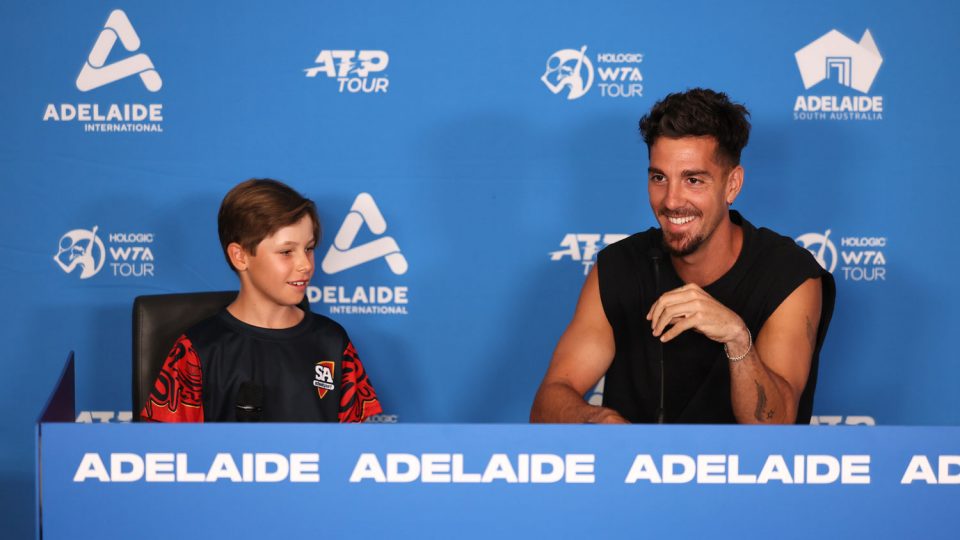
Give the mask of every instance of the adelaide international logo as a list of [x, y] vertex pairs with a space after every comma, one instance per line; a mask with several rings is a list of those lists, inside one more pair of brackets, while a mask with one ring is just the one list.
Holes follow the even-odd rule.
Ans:
[[[339, 285], [309, 286], [307, 293], [310, 303], [320, 302], [327, 306], [331, 314], [392, 315], [406, 315], [409, 302], [409, 287], [405, 284], [395, 284], [396, 277], [408, 273], [408, 262], [395, 238], [386, 234], [387, 222], [374, 199], [369, 193], [360, 193], [353, 203], [320, 265], [321, 270], [327, 275], [342, 274]], [[387, 266], [374, 264], [363, 272], [345, 272], [382, 259]], [[373, 239], [359, 240], [364, 227], [373, 235]], [[368, 281], [371, 274], [377, 282]], [[394, 276], [386, 276], [386, 268]]]
[[[160, 74], [147, 54], [140, 52], [141, 40], [124, 11], [117, 9], [110, 13], [104, 26], [86, 57], [75, 84], [77, 90], [86, 93], [118, 81], [137, 76], [148, 92], [157, 93], [164, 85]], [[68, 124], [74, 122], [81, 124], [85, 133], [163, 133], [163, 103], [142, 103], [64, 102], [69, 100], [46, 104], [42, 121], [59, 124]], [[108, 63], [108, 59], [120, 48], [136, 54]], [[123, 92], [137, 93], [142, 91], [125, 88]], [[116, 47], [118, 41], [122, 47]]]
[[[351, 208], [321, 264], [322, 270], [329, 275], [384, 257], [392, 273], [399, 275], [406, 273], [408, 264], [395, 239], [390, 236], [383, 236], [387, 228], [387, 223], [372, 196], [367, 193], [360, 193], [356, 198]], [[371, 232], [379, 237], [360, 245], [353, 245], [364, 223]]]
[[158, 92], [162, 86], [162, 80], [159, 73], [155, 68], [149, 56], [144, 53], [138, 53], [110, 64], [105, 64], [118, 40], [128, 52], [137, 52], [141, 45], [141, 41], [125, 12], [118, 9], [111, 12], [104, 26], [91, 50], [83, 67], [76, 81], [77, 88], [83, 93], [131, 76], [138, 75], [146, 88], [151, 92]]

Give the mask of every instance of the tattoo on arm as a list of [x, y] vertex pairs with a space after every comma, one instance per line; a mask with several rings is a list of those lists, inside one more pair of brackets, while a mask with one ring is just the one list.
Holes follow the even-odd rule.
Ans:
[[754, 380], [757, 391], [757, 403], [755, 411], [755, 417], [757, 421], [763, 421], [766, 419], [772, 419], [774, 415], [774, 410], [765, 411], [767, 399], [763, 385], [758, 381]]
[[817, 326], [807, 315], [806, 320], [806, 325], [807, 335], [810, 342], [812, 348], [816, 348], [817, 332]]

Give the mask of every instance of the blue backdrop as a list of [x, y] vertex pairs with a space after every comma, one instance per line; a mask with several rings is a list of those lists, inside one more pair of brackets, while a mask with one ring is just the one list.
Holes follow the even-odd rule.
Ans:
[[0, 92], [0, 213], [3, 223], [0, 272], [7, 304], [0, 394], [8, 419], [0, 424], [0, 507], [10, 512], [14, 531], [29, 531], [29, 514], [32, 459], [31, 425], [68, 349], [76, 349], [80, 420], [120, 420], [130, 417], [130, 308], [135, 295], [235, 288], [235, 280], [221, 256], [215, 225], [217, 204], [229, 187], [249, 177], [278, 177], [317, 201], [324, 229], [311, 296], [315, 309], [347, 327], [383, 401], [385, 422], [523, 422], [557, 339], [569, 320], [586, 270], [604, 244], [654, 224], [645, 194], [646, 149], [636, 129], [638, 118], [666, 93], [700, 85], [724, 90], [751, 110], [754, 129], [744, 156], [746, 187], [735, 205], [752, 222], [793, 237], [817, 254], [838, 281], [837, 308], [822, 356], [815, 412], [817, 423], [956, 424], [960, 419], [959, 369], [949, 335], [960, 293], [950, 276], [959, 260], [946, 239], [956, 227], [957, 192], [949, 179], [956, 144], [959, 7], [945, 2], [733, 2], [564, 2], [491, 0], [479, 3], [289, 2], [270, 7], [224, 2], [39, 2], [0, 5], [3, 86]]

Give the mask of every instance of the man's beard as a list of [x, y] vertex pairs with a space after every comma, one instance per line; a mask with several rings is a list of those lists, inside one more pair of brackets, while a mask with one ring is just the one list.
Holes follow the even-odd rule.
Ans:
[[[702, 245], [705, 240], [704, 236], [699, 234], [694, 236], [680, 235], [672, 235], [663, 231], [662, 238], [662, 243], [664, 250], [674, 257], [683, 257], [692, 254]], [[669, 240], [679, 240], [679, 244], [672, 244]]]
[[[662, 234], [662, 243], [664, 250], [674, 257], [683, 257], [692, 254], [702, 245], [706, 238], [701, 231], [690, 235], [684, 234], [672, 234], [667, 232], [661, 228]], [[674, 211], [670, 211], [662, 210], [660, 213], [665, 219], [691, 217], [702, 218], [703, 214], [697, 209], [691, 208]]]

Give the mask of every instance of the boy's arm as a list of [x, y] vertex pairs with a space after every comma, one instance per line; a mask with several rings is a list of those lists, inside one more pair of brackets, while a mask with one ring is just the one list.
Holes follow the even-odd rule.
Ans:
[[165, 360], [163, 366], [143, 409], [140, 413], [142, 420], [150, 422], [203, 422], [204, 418], [202, 399], [202, 376], [200, 360], [189, 339], [183, 334], [176, 342]]
[[348, 341], [342, 357], [341, 396], [338, 415], [340, 423], [355, 422], [362, 422], [371, 416], [382, 413], [382, 409], [373, 387], [359, 358], [353, 345]]

